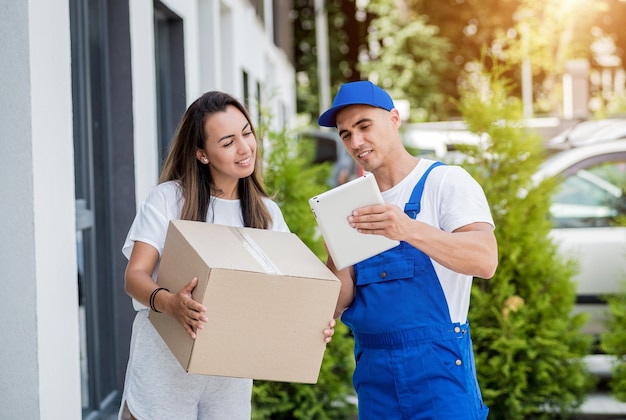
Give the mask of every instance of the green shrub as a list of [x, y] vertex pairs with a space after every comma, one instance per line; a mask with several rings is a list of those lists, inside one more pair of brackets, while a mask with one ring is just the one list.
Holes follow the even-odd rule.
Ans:
[[566, 417], [580, 406], [594, 382], [581, 358], [589, 352], [591, 340], [580, 331], [586, 319], [583, 315], [571, 316], [576, 294], [575, 284], [571, 281], [576, 269], [574, 262], [563, 260], [549, 236], [551, 225], [548, 217], [551, 192], [556, 188], [556, 180], [547, 180], [535, 186], [531, 179], [543, 158], [542, 140], [521, 126], [522, 108], [519, 100], [511, 97], [511, 84], [503, 75], [505, 70], [495, 65], [488, 72], [482, 63], [476, 63], [477, 70], [466, 78], [458, 106], [470, 131], [484, 136], [485, 140], [480, 146], [462, 148], [470, 158], [464, 166], [483, 187], [491, 207], [496, 227], [495, 232], [499, 247], [499, 264], [495, 276], [489, 280], [475, 278], [469, 317], [476, 356], [477, 372], [485, 402], [490, 408], [490, 418], [509, 420], [555, 416]]
[[252, 419], [257, 420], [265, 419], [284, 420], [290, 419], [315, 420], [336, 420], [353, 418], [356, 414], [356, 405], [350, 400], [354, 394], [350, 379], [354, 366], [352, 340], [344, 324], [338, 322], [333, 340], [328, 346], [324, 356], [317, 384], [305, 384], [262, 381], [255, 381], [253, 389], [253, 404]]
[[601, 336], [600, 346], [603, 351], [608, 354], [616, 357], [616, 363], [612, 368], [612, 375], [609, 384], [612, 393], [618, 400], [626, 402], [626, 330], [623, 325], [626, 325], [626, 283], [624, 283], [618, 294], [607, 297], [609, 315], [606, 322], [606, 330]]
[[[353, 341], [346, 326], [338, 322], [332, 342], [327, 346], [317, 384], [306, 384], [259, 381], [254, 381], [252, 401], [253, 408], [252, 415], [253, 420], [270, 419], [299, 419], [314, 420], [347, 419], [356, 414], [356, 406], [349, 400], [354, 394], [351, 382], [351, 375], [354, 368], [353, 349]], [[326, 257], [322, 239], [316, 229], [316, 224], [308, 203], [309, 198], [329, 188], [326, 182], [331, 171], [328, 164], [312, 165], [312, 143], [300, 142], [285, 129], [279, 132], [268, 130], [266, 125], [260, 127], [259, 133], [268, 140], [266, 161], [266, 167], [264, 172], [266, 187], [280, 207], [291, 231], [300, 237], [305, 244], [324, 261]], [[271, 334], [271, 326], [268, 326], [268, 334]]]

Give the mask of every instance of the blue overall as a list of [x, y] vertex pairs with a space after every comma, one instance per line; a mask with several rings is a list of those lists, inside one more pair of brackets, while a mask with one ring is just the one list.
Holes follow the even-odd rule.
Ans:
[[[483, 403], [476, 377], [469, 324], [452, 323], [444, 293], [431, 261], [427, 255], [405, 242], [396, 247], [355, 265], [356, 293], [353, 303], [342, 315], [342, 321], [351, 328], [355, 339], [356, 368], [353, 377], [353, 384], [358, 396], [359, 420], [378, 419], [392, 420], [397, 419], [484, 420], [489, 410]], [[428, 169], [414, 189], [409, 202], [405, 207], [405, 212], [414, 219], [419, 212], [423, 188], [430, 170], [441, 163], [437, 162]]]

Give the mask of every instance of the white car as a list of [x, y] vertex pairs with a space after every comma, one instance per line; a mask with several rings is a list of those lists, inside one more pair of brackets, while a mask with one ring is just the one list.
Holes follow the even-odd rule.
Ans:
[[345, 148], [337, 132], [329, 130], [306, 130], [299, 133], [299, 139], [304, 140], [313, 141], [314, 145], [314, 150], [313, 163], [319, 163], [328, 162], [332, 164], [332, 171], [330, 177], [327, 181], [330, 187], [335, 187], [346, 182], [362, 175], [363, 171], [356, 163]]
[[[556, 176], [562, 177], [562, 182], [552, 200], [550, 211], [554, 225], [551, 235], [562, 254], [577, 261], [579, 265], [579, 272], [574, 278], [577, 284], [577, 310], [590, 313], [591, 318], [584, 330], [589, 333], [598, 334], [603, 330], [603, 319], [607, 309], [602, 298], [618, 291], [622, 282], [626, 282], [626, 227], [623, 222], [626, 217], [626, 139], [591, 142], [557, 152], [547, 159], [540, 167], [537, 177]], [[617, 224], [618, 218], [622, 218], [622, 227]]]
[[454, 154], [456, 149], [456, 145], [478, 145], [486, 139], [474, 133], [464, 130], [437, 130], [421, 128], [415, 128], [410, 126], [403, 128], [402, 135], [404, 145], [409, 149], [415, 150], [417, 155], [435, 159], [444, 159], [448, 162], [454, 161]]
[[[626, 226], [620, 226], [615, 223], [621, 217], [626, 219], [626, 118], [583, 122], [563, 132], [546, 142], [546, 147], [551, 153], [535, 175], [536, 180], [546, 177], [558, 176], [564, 178], [552, 200], [550, 211], [554, 225], [551, 235], [563, 255], [577, 261], [579, 272], [573, 279], [577, 284], [577, 304], [575, 310], [590, 313], [590, 320], [582, 331], [597, 335], [603, 330], [603, 321], [608, 307], [602, 298], [618, 290], [622, 282], [626, 282]], [[455, 155], [455, 144], [472, 144], [479, 145], [482, 139], [474, 134], [461, 131], [441, 131], [421, 129], [412, 129], [405, 132], [403, 138], [406, 146], [419, 149], [419, 154], [454, 163], [462, 163], [465, 158]]]
[[[582, 331], [597, 337], [605, 328], [604, 320], [609, 312], [604, 297], [618, 291], [626, 280], [626, 187], [626, 120], [599, 120], [582, 123], [558, 135], [546, 142], [546, 148], [552, 155], [544, 161], [535, 175], [536, 182], [545, 177], [562, 177], [562, 182], [552, 198], [550, 213], [554, 225], [550, 235], [559, 248], [559, 253], [578, 262], [578, 271], [573, 279], [577, 284], [577, 302], [573, 311], [589, 313], [589, 320]], [[408, 146], [421, 147], [437, 159], [455, 163], [462, 163], [464, 159], [455, 154], [454, 146], [450, 144], [451, 137], [439, 135], [432, 138], [441, 146], [433, 147], [425, 143], [428, 132], [423, 130], [424, 137], [404, 137]], [[590, 354], [585, 359], [590, 371], [600, 378], [610, 378], [614, 357], [602, 354]], [[478, 144], [476, 136], [473, 141]], [[622, 225], [617, 224], [620, 218]]]
[[566, 149], [583, 146], [589, 144], [626, 138], [626, 118], [608, 118], [610, 119], [589, 120], [580, 122], [565, 130], [555, 136], [546, 142], [546, 147], [553, 150]]

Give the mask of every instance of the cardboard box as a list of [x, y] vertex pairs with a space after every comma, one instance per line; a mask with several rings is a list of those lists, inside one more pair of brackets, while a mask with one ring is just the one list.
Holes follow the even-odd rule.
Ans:
[[158, 284], [174, 292], [197, 276], [200, 282], [193, 293], [194, 299], [206, 305], [208, 321], [203, 329], [197, 330], [196, 340], [192, 339], [180, 323], [166, 314], [150, 312], [149, 318], [182, 366], [189, 373], [248, 378], [264, 380], [309, 383], [317, 382], [325, 348], [323, 332], [332, 318], [340, 289], [340, 281], [295, 234], [258, 229], [231, 227], [200, 222], [176, 220], [170, 222], [157, 280]]

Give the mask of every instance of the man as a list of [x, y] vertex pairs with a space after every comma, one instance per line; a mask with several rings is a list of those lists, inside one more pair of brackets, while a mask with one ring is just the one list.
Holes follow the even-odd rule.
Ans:
[[476, 377], [473, 352], [467, 319], [472, 277], [491, 278], [496, 270], [498, 257], [492, 216], [482, 188], [464, 169], [414, 157], [404, 148], [399, 131], [401, 118], [387, 92], [367, 80], [343, 84], [330, 107], [318, 120], [319, 126], [336, 127], [346, 149], [363, 169], [374, 174], [386, 204], [357, 208], [348, 219], [352, 227], [365, 234], [379, 234], [402, 242], [399, 246], [343, 270], [337, 270], [330, 255], [326, 264], [341, 279], [342, 285], [335, 315], [351, 328], [354, 335], [356, 366], [353, 379], [359, 402], [359, 419], [486, 419], [489, 410], [483, 403]]

